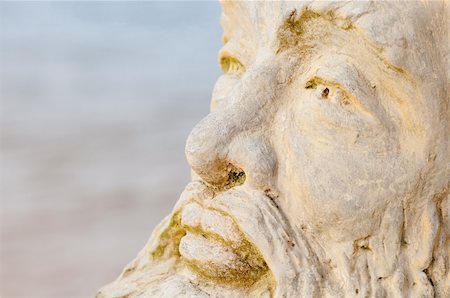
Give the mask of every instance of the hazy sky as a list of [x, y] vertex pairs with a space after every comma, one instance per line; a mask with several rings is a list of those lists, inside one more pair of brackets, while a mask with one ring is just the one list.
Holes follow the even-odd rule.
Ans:
[[187, 135], [196, 123], [207, 114], [213, 85], [220, 73], [217, 63], [217, 53], [221, 45], [220, 8], [216, 2], [43, 2], [0, 2], [0, 141], [1, 157], [0, 176], [1, 266], [0, 281], [0, 297], [92, 297], [99, 287], [115, 278], [144, 245], [154, 227], [171, 209], [189, 178], [189, 168], [184, 157], [184, 146]]
[[[2, 80], [7, 87], [5, 91], [8, 95], [31, 100], [31, 97], [40, 99], [71, 100], [73, 96], [80, 100], [94, 97], [97, 100], [138, 100], [179, 99], [180, 91], [199, 92], [205, 85], [211, 86], [220, 72], [217, 66], [217, 52], [220, 46], [221, 30], [219, 26], [220, 6], [214, 2], [59, 2], [29, 2], [9, 3], [1, 2], [0, 17], [2, 29]], [[170, 84], [176, 84], [177, 88], [166, 88]], [[21, 96], [23, 92], [27, 92], [33, 95]]]

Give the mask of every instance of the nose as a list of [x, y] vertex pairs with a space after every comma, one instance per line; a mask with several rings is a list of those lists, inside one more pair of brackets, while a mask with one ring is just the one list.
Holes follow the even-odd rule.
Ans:
[[211, 113], [194, 127], [188, 138], [186, 145], [186, 157], [194, 172], [207, 182], [218, 187], [225, 187], [235, 184], [236, 180], [242, 181], [245, 176], [245, 182], [259, 188], [270, 189], [276, 164], [276, 156], [270, 144], [269, 132], [271, 127], [271, 119], [276, 111], [274, 102], [276, 91], [273, 70], [264, 69], [246, 75], [235, 89], [231, 92], [229, 100], [230, 104], [221, 110], [217, 110]]

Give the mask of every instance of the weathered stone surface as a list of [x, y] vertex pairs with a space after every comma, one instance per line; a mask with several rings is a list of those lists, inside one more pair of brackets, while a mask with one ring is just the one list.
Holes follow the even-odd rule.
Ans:
[[99, 290], [98, 297], [204, 297], [398, 297], [450, 297], [449, 136], [449, 4], [444, 2], [265, 2], [225, 2], [221, 21], [224, 29], [224, 45], [219, 58], [224, 73], [218, 80], [213, 93], [211, 113], [194, 128], [187, 141], [186, 154], [193, 171], [193, 177], [173, 211], [154, 231], [148, 243], [138, 256], [115, 281]]

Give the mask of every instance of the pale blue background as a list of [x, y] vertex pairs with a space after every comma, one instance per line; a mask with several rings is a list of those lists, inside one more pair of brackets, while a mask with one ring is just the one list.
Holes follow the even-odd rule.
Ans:
[[97, 288], [116, 277], [124, 265], [134, 257], [145, 243], [155, 225], [169, 212], [189, 178], [189, 169], [184, 156], [185, 139], [195, 123], [207, 114], [212, 87], [219, 74], [216, 56], [221, 45], [220, 8], [218, 3], [208, 2], [1, 2], [0, 8], [1, 189], [1, 272], [0, 297], [92, 297]]

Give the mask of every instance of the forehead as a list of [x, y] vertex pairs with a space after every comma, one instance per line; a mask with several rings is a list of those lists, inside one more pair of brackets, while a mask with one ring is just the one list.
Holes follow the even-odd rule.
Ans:
[[405, 50], [415, 51], [430, 43], [428, 37], [433, 23], [437, 23], [437, 15], [445, 16], [441, 3], [414, 1], [405, 6], [403, 2], [366, 1], [236, 1], [222, 0], [223, 12], [221, 22], [224, 29], [224, 42], [231, 40], [240, 46], [251, 47], [275, 47], [278, 30], [295, 10], [297, 18], [307, 11], [312, 11], [321, 16], [331, 16], [339, 20], [345, 20], [353, 24], [371, 40], [379, 46], [388, 60], [397, 65], [421, 69], [422, 66], [417, 67], [417, 59], [408, 60], [408, 55]]
[[234, 39], [241, 39], [241, 45], [252, 46], [263, 46], [268, 47], [275, 46], [277, 42], [277, 33], [291, 16], [295, 13], [295, 18], [301, 18], [305, 12], [312, 11], [319, 15], [328, 15], [338, 13], [339, 10], [342, 15], [337, 18], [352, 20], [352, 17], [360, 15], [364, 12], [367, 12], [367, 2], [361, 2], [353, 3], [351, 7], [345, 2], [335, 2], [321, 1], [317, 2], [311, 1], [222, 1], [223, 12], [221, 22], [224, 29], [224, 42]]
[[[289, 51], [290, 56], [302, 56], [313, 54], [317, 57], [323, 56], [328, 57], [333, 54], [332, 60], [341, 54], [357, 60], [353, 63], [371, 62], [388, 69], [397, 69], [394, 65], [380, 55], [381, 50], [359, 27], [357, 31], [353, 22], [357, 19], [354, 15], [338, 13], [344, 11], [345, 3], [315, 2], [277, 2], [273, 1], [265, 2], [231, 2], [225, 1], [223, 7], [222, 24], [224, 28], [224, 46], [221, 53], [227, 56], [234, 56], [246, 66], [251, 65], [261, 51], [265, 53], [277, 54], [284, 51]], [[356, 5], [360, 14], [365, 11], [365, 7]], [[302, 59], [305, 66], [308, 59]], [[355, 9], [351, 11], [355, 14]], [[336, 64], [339, 69], [340, 64]], [[317, 3], [321, 5], [313, 5]]]

